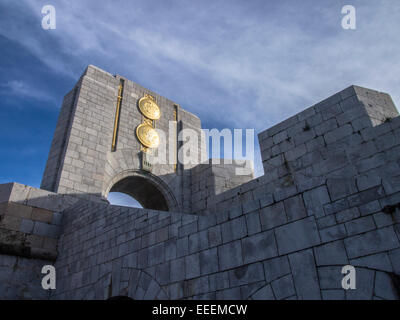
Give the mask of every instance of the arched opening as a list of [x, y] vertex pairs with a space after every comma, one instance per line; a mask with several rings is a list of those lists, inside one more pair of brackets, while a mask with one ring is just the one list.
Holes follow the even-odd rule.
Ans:
[[129, 195], [125, 193], [117, 192], [109, 192], [107, 199], [112, 205], [124, 206], [136, 208], [143, 208], [143, 207], [136, 199]]
[[111, 188], [109, 192], [117, 192], [126, 194], [137, 200], [143, 208], [151, 209], [155, 210], [168, 211], [169, 209], [167, 200], [165, 196], [158, 186], [149, 179], [142, 176], [136, 175], [132, 175], [124, 178], [115, 183]]

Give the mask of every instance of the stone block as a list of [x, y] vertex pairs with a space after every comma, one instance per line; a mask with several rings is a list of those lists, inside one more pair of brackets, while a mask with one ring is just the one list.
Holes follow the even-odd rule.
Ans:
[[264, 261], [264, 266], [265, 278], [268, 283], [273, 281], [281, 277], [290, 273], [291, 273], [289, 262], [287, 256], [283, 256], [275, 258]]
[[230, 219], [234, 219], [240, 216], [241, 214], [242, 216], [243, 210], [241, 205], [237, 205], [239, 206], [234, 206], [229, 209], [229, 217]]
[[327, 104], [321, 109], [321, 113], [323, 118], [323, 120], [327, 120], [331, 118], [335, 117], [343, 112], [338, 102], [335, 104], [327, 105]]
[[349, 204], [346, 198], [345, 198], [324, 205], [324, 211], [326, 215], [331, 215], [340, 211], [344, 211], [344, 210], [349, 208]]
[[285, 254], [297, 251], [311, 247], [320, 244], [320, 239], [314, 217], [310, 217], [276, 228], [275, 230], [276, 238], [278, 246], [279, 254]]
[[273, 195], [271, 194], [265, 194], [259, 199], [260, 201], [260, 207], [262, 208], [270, 205], [274, 202]]
[[[9, 202], [6, 209], [6, 214], [12, 216], [21, 218], [26, 219], [31, 219], [32, 213], [32, 208], [32, 207], [20, 204]], [[34, 211], [36, 208], [33, 209]]]
[[314, 215], [318, 217], [324, 216], [323, 205], [331, 202], [326, 186], [320, 186], [320, 187], [304, 192], [303, 196], [305, 205], [308, 213], [308, 215]]
[[0, 203], [9, 202], [10, 200], [10, 198], [14, 184], [15, 183], [3, 183], [5, 184], [0, 184]]
[[346, 151], [348, 155], [351, 162], [356, 164], [359, 160], [370, 157], [375, 154], [377, 153], [377, 149], [373, 141], [368, 141], [370, 142], [365, 142], [358, 145], [355, 145], [348, 149]]
[[389, 257], [387, 253], [380, 253], [368, 256], [350, 260], [350, 264], [354, 266], [355, 267], [364, 267], [366, 268], [380, 270], [388, 272], [393, 272], [393, 270]]
[[382, 184], [384, 188], [386, 194], [389, 195], [393, 194], [400, 191], [400, 176], [387, 176], [382, 179]]
[[323, 122], [319, 125], [315, 127], [315, 131], [318, 136], [320, 136], [324, 134], [337, 128], [338, 127], [337, 122], [335, 118], [332, 118], [328, 120]]
[[175, 259], [170, 261], [170, 278], [171, 282], [180, 281], [184, 280], [186, 275], [185, 270], [185, 258], [183, 257], [181, 258]]
[[55, 225], [59, 225], [60, 226], [62, 222], [62, 213], [59, 213], [55, 212], [54, 214], [53, 212], [53, 217], [51, 223]]
[[373, 201], [381, 198], [385, 195], [384, 191], [382, 187], [378, 186], [358, 193], [353, 195], [348, 198], [349, 205], [350, 207], [359, 206]]
[[44, 237], [37, 235], [29, 234], [31, 235], [27, 235], [26, 239], [26, 243], [28, 246], [35, 247], [42, 247], [44, 242]]
[[262, 230], [268, 230], [286, 223], [287, 219], [283, 202], [280, 202], [265, 208], [261, 209], [260, 214], [260, 218]]
[[200, 276], [200, 265], [199, 254], [197, 253], [185, 257], [185, 263], [186, 279], [196, 278], [196, 277]]
[[261, 231], [261, 227], [260, 216], [258, 211], [255, 211], [250, 213], [245, 216], [246, 220], [247, 230], [248, 235], [252, 235]]
[[53, 238], [58, 238], [59, 234], [59, 227], [54, 225], [52, 225], [42, 222], [35, 222], [34, 226], [33, 233], [34, 234], [41, 236]]
[[327, 266], [325, 267], [318, 267], [317, 272], [318, 270], [320, 288], [323, 289], [339, 289], [343, 290], [342, 287], [342, 280], [344, 276], [341, 272], [343, 266]]
[[272, 231], [266, 231], [261, 233], [242, 239], [243, 255], [243, 260], [245, 264], [253, 262], [259, 261], [273, 257], [277, 255], [277, 250], [275, 241], [274, 232]]
[[234, 269], [229, 271], [230, 285], [234, 287], [237, 286], [249, 284], [260, 281], [264, 281], [264, 271], [262, 263], [253, 263], [255, 264], [245, 265]]
[[274, 198], [276, 202], [286, 199], [296, 194], [297, 194], [297, 187], [294, 185], [291, 186], [277, 189], [276, 189], [274, 193]]
[[383, 154], [384, 153], [380, 153], [373, 155], [374, 156], [362, 160], [357, 163], [356, 166], [359, 173], [363, 173], [368, 171], [379, 167], [385, 164], [385, 158]]
[[229, 272], [227, 271], [225, 272], [220, 272], [209, 275], [209, 278], [210, 290], [214, 290], [215, 291], [229, 288]]
[[197, 232], [197, 221], [194, 221], [194, 222], [184, 225], [183, 226], [179, 228], [179, 237], [183, 237], [191, 234]]
[[384, 228], [372, 231], [359, 235], [354, 236], [346, 239], [344, 241], [349, 258], [355, 258], [394, 249], [399, 247], [399, 241], [394, 231], [393, 226]]
[[285, 159], [288, 161], [293, 161], [303, 156], [307, 153], [306, 145], [304, 143], [296, 147], [285, 152]]
[[188, 237], [184, 237], [184, 238], [177, 239], [177, 256], [179, 257], [187, 255], [189, 252], [188, 241]]
[[374, 213], [378, 212], [382, 209], [381, 208], [379, 201], [375, 200], [370, 202], [369, 202], [366, 204], [360, 206], [359, 209], [361, 216], [365, 216]]
[[24, 219], [21, 221], [20, 230], [18, 230], [24, 233], [31, 233], [33, 232], [34, 222], [32, 220], [26, 219]]
[[320, 230], [321, 241], [324, 242], [328, 242], [341, 239], [347, 237], [347, 232], [345, 228], [344, 224], [340, 224], [324, 229]]
[[208, 278], [206, 277], [200, 277], [202, 278], [198, 278], [190, 280], [184, 283], [184, 295], [188, 297], [195, 295], [201, 294], [206, 292], [209, 291], [209, 285]]
[[[295, 135], [294, 140], [296, 145], [298, 146], [307, 142], [311, 140], [316, 137], [316, 134], [313, 128], [306, 129], [306, 127], [303, 128], [305, 129], [301, 132]], [[304, 148], [305, 150], [305, 147]]]
[[165, 242], [165, 255], [166, 261], [168, 261], [176, 258], [177, 256], [177, 240], [175, 239], [171, 239]]
[[376, 138], [374, 141], [375, 144], [377, 148], [378, 152], [381, 152], [394, 147], [399, 144], [398, 140], [398, 136], [397, 136], [392, 132], [390, 132], [388, 133]]
[[127, 267], [136, 268], [137, 266], [137, 252], [134, 252], [127, 255], [123, 258], [123, 267]]
[[207, 248], [208, 246], [208, 232], [209, 231], [205, 230], [196, 233], [189, 236], [189, 253], [191, 253], [199, 251]]
[[365, 232], [370, 231], [376, 228], [374, 221], [374, 219], [370, 216], [366, 217], [364, 217], [348, 222], [345, 224], [348, 235], [351, 236], [357, 234], [359, 234]]
[[266, 285], [257, 291], [252, 295], [252, 299], [255, 300], [275, 300], [275, 298], [273, 294], [272, 289], [270, 285]]
[[278, 133], [273, 136], [273, 140], [274, 144], [278, 144], [288, 138], [287, 131], [282, 131]]
[[271, 285], [276, 299], [281, 300], [292, 296], [296, 294], [294, 286], [292, 277], [291, 275], [287, 275], [272, 282]]
[[348, 265], [348, 260], [345, 248], [342, 240], [336, 241], [325, 244], [314, 248], [315, 258], [317, 266], [341, 265]]
[[16, 267], [18, 264], [18, 258], [17, 256], [5, 255], [1, 255], [0, 264], [0, 266], [5, 267], [10, 269]]
[[353, 132], [353, 127], [350, 125], [352, 124], [346, 124], [342, 126], [324, 134], [324, 139], [327, 144], [330, 144], [342, 139], [352, 134]]
[[318, 229], [322, 229], [330, 227], [336, 225], [336, 220], [334, 215], [331, 215], [317, 219], [317, 221]]
[[243, 216], [232, 220], [231, 220], [222, 224], [221, 225], [222, 237], [223, 243], [229, 242], [235, 240], [245, 237], [247, 234], [245, 217]]
[[327, 180], [327, 184], [329, 192], [330, 197], [332, 201], [336, 201], [337, 200], [348, 196], [357, 192], [358, 191], [356, 186], [355, 179], [353, 178], [330, 178]]
[[28, 186], [17, 183], [10, 183], [4, 185], [5, 191], [5, 195], [7, 195], [8, 193], [7, 201], [21, 204], [25, 204], [29, 194], [33, 188]]
[[8, 215], [4, 215], [6, 216], [2, 216], [0, 220], [0, 227], [4, 229], [15, 231], [19, 231], [22, 219], [22, 218], [17, 217]]
[[[160, 243], [150, 247], [146, 250], [148, 250], [148, 266], [152, 266], [163, 262], [165, 261], [165, 256], [164, 243]], [[125, 253], [129, 252], [129, 247], [127, 247]]]
[[298, 220], [303, 218], [307, 216], [307, 215], [303, 201], [303, 199], [301, 195], [300, 195], [284, 200], [284, 205], [287, 217], [288, 217], [288, 222], [290, 222]]
[[335, 216], [338, 223], [341, 223], [349, 221], [357, 218], [360, 217], [360, 213], [358, 209], [359, 208], [350, 208], [352, 209], [347, 209], [343, 211], [336, 213]]
[[240, 287], [235, 287], [237, 288], [225, 289], [227, 290], [218, 291], [216, 295], [217, 300], [240, 300], [241, 298], [241, 294]]
[[289, 259], [292, 272], [293, 280], [296, 288], [297, 298], [300, 300], [320, 300], [321, 298], [319, 285], [319, 281], [315, 264], [314, 255], [312, 249], [297, 252], [289, 255]]
[[258, 201], [250, 200], [252, 201], [247, 201], [243, 203], [243, 213], [245, 214], [256, 210], [259, 209], [259, 203]]
[[35, 208], [33, 208], [32, 211], [32, 220], [37, 221], [45, 222], [47, 223], [51, 223], [53, 218], [53, 212], [45, 209]]
[[392, 216], [386, 213], [380, 212], [373, 215], [373, 219], [378, 229], [379, 228], [380, 228], [392, 225], [394, 224], [394, 220]]
[[206, 250], [200, 252], [199, 254], [201, 275], [203, 275], [213, 273], [218, 271], [218, 259], [217, 248], [214, 248]]
[[393, 267], [393, 269], [396, 274], [400, 274], [400, 249], [396, 249], [389, 252], [389, 256], [391, 263]]
[[313, 172], [313, 175], [318, 176], [326, 176], [327, 174], [346, 167], [350, 163], [345, 152], [345, 151], [340, 148], [328, 149], [327, 155], [322, 155], [327, 159], [314, 164], [312, 168]]
[[360, 192], [377, 186], [381, 185], [382, 179], [378, 172], [369, 172], [361, 175], [357, 177], [357, 186]]
[[240, 240], [238, 240], [218, 247], [218, 254], [219, 264], [220, 270], [224, 270], [234, 268], [239, 266], [243, 264], [243, 261], [242, 248]]
[[209, 229], [208, 232], [209, 246], [211, 247], [220, 245], [222, 242], [222, 236], [220, 224]]

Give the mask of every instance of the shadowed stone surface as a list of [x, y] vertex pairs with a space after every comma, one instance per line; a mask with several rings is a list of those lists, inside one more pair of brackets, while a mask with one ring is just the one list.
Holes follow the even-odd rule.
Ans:
[[[0, 185], [0, 298], [23, 299], [105, 299], [121, 296], [144, 299], [399, 299], [400, 245], [400, 117], [389, 95], [368, 89], [353, 86], [258, 134], [265, 175], [256, 179], [250, 174], [238, 177], [236, 169], [244, 166], [206, 163], [181, 165], [155, 165], [150, 172], [142, 169], [139, 143], [135, 137], [134, 129], [142, 120], [137, 108], [137, 102], [145, 93], [153, 95], [162, 109], [162, 116], [156, 127], [167, 129], [177, 109], [177, 129], [190, 128], [197, 132], [201, 130], [200, 120], [171, 101], [126, 79], [122, 102], [117, 150], [110, 150], [120, 76], [114, 76], [93, 66], [89, 66], [72, 91], [65, 97], [40, 189], [13, 183]], [[109, 191], [125, 192], [137, 198], [145, 208], [141, 209], [110, 205], [105, 201]], [[57, 289], [50, 293], [40, 288], [41, 266], [54, 263], [57, 273]], [[356, 268], [357, 289], [342, 290], [342, 266], [352, 264]], [[206, 148], [200, 140], [196, 148], [199, 158]], [[167, 154], [175, 150], [168, 145]]]

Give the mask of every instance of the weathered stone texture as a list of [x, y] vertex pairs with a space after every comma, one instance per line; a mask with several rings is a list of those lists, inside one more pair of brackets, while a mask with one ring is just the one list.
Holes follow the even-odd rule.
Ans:
[[[141, 119], [136, 107], [137, 101], [144, 93], [154, 94], [165, 114], [159, 125], [163, 129], [173, 117], [174, 103], [119, 76], [113, 76], [90, 65], [73, 91], [65, 97], [43, 180], [42, 187], [57, 193], [15, 184], [0, 185], [0, 253], [26, 255], [26, 247], [31, 248], [31, 257], [38, 258], [51, 251], [57, 271], [57, 290], [51, 293], [51, 299], [104, 299], [121, 295], [141, 299], [399, 299], [398, 279], [400, 272], [400, 118], [389, 96], [372, 90], [352, 86], [259, 134], [260, 145], [265, 175], [254, 180], [252, 174], [235, 176], [238, 165], [208, 164], [178, 166], [177, 173], [171, 165], [156, 167], [151, 175], [140, 170], [139, 145], [132, 130]], [[102, 200], [115, 185], [125, 192], [132, 192], [139, 182], [153, 185], [157, 197], [163, 197], [168, 212], [152, 207], [140, 209], [110, 205]], [[117, 152], [109, 151], [118, 84], [121, 79], [125, 80], [120, 131]], [[19, 264], [15, 262], [2, 265], [0, 275], [8, 285], [0, 297], [25, 298], [20, 289], [11, 289], [21, 275], [9, 268]], [[357, 289], [345, 291], [342, 287], [342, 267], [348, 263], [356, 267]], [[201, 124], [198, 118], [179, 107], [178, 118], [182, 127], [200, 130]], [[32, 287], [28, 298], [48, 298], [44, 292]], [[32, 286], [34, 282], [21, 277], [23, 285]], [[135, 183], [117, 183], [133, 176]], [[152, 196], [146, 184], [143, 197]], [[200, 143], [198, 156], [203, 152], [204, 145]], [[15, 259], [25, 259], [7, 256], [3, 261]], [[41, 265], [34, 258], [31, 265]]]

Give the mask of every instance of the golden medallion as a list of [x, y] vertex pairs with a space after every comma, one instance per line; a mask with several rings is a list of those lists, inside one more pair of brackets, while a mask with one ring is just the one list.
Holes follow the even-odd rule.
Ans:
[[152, 148], [156, 148], [159, 146], [160, 140], [159, 136], [157, 132], [154, 128], [147, 124], [141, 123], [136, 129], [136, 134], [139, 140], [145, 147]]
[[161, 117], [161, 112], [159, 107], [153, 99], [152, 99], [148, 96], [143, 96], [139, 101], [138, 105], [141, 112], [144, 116], [152, 120], [157, 120]]

